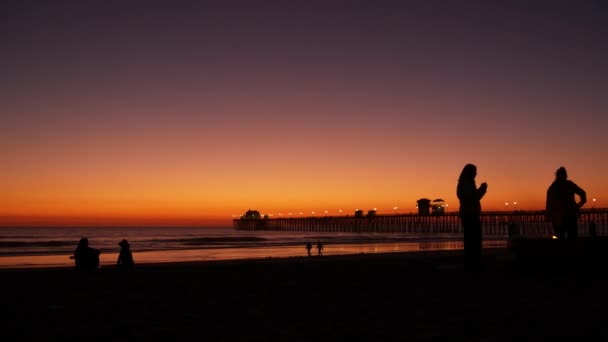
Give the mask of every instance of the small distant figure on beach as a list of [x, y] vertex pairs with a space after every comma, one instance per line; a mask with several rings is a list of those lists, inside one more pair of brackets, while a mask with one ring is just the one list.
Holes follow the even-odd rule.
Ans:
[[[559, 239], [576, 240], [578, 236], [578, 226], [577, 222], [580, 215], [580, 208], [587, 202], [586, 192], [576, 184], [568, 179], [567, 170], [563, 167], [559, 167], [555, 173], [555, 179], [549, 187], [547, 191], [546, 204], [546, 217], [548, 221], [552, 223], [555, 236]], [[579, 195], [580, 201], [576, 203], [575, 195]]]
[[482, 228], [480, 216], [481, 212], [481, 206], [480, 201], [487, 192], [487, 183], [483, 182], [478, 189], [475, 180], [477, 173], [477, 167], [472, 164], [466, 164], [459, 177], [457, 188], [457, 196], [460, 202], [459, 215], [463, 226], [464, 236], [465, 270], [478, 271], [481, 266], [482, 236]]
[[131, 250], [130, 249], [130, 245], [126, 239], [123, 239], [120, 243], [119, 241], [120, 250], [117, 262], [117, 268], [125, 270], [134, 270], [134, 262]]
[[75, 259], [75, 270], [96, 270], [99, 266], [99, 261], [100, 251], [97, 249], [88, 246], [88, 238], [84, 237], [81, 238], [72, 258]]
[[311, 256], [312, 243], [311, 242], [307, 242], [306, 245], [306, 249], [309, 257], [310, 256]]
[[317, 241], [317, 245], [316, 246], [318, 251], [318, 255], [320, 256], [322, 255], [323, 245], [320, 241]]

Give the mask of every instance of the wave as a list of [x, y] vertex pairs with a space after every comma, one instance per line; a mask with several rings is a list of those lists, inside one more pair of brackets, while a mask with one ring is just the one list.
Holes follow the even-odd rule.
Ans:
[[75, 246], [75, 242], [71, 241], [60, 241], [53, 240], [49, 241], [33, 241], [29, 242], [25, 241], [0, 241], [0, 248], [13, 248], [34, 247], [58, 247], [71, 246]]
[[42, 236], [30, 235], [11, 235], [9, 236], [0, 236], [0, 240], [4, 240], [21, 239], [26, 239], [39, 238]]
[[218, 244], [219, 243], [259, 243], [267, 241], [267, 239], [259, 237], [198, 237], [196, 238], [191, 238], [169, 239], [154, 239], [148, 241], [155, 242], [161, 242], [178, 243], [186, 245]]

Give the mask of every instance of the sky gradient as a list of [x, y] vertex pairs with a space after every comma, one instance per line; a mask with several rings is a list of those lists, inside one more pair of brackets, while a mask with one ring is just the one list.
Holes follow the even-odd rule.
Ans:
[[516, 201], [518, 209], [543, 209], [546, 191], [558, 167], [565, 166], [571, 178], [601, 207], [608, 207], [607, 147], [608, 111], [608, 7], [599, 1], [225, 1], [10, 1], [3, 5], [0, 21], [3, 54], [0, 65], [0, 225], [231, 225], [232, 216], [253, 208], [268, 214], [344, 212], [377, 208], [379, 213], [414, 212], [417, 198], [444, 198], [452, 210], [457, 210], [456, 183], [464, 164], [478, 165], [477, 183], [488, 182], [488, 193], [482, 201], [483, 210], [503, 210]]

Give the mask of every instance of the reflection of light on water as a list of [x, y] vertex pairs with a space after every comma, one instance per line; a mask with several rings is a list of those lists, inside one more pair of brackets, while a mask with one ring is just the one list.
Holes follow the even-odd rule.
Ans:
[[463, 242], [461, 241], [434, 241], [432, 242], [421, 242], [420, 245], [420, 249], [423, 250], [448, 250], [463, 249]]
[[[14, 256], [0, 257], [0, 268], [29, 267], [59, 267], [74, 266], [74, 260], [70, 259], [70, 255], [38, 255], [36, 256]], [[111, 265], [116, 264], [117, 254], [102, 253], [100, 256], [100, 265]]]
[[[134, 251], [134, 257], [136, 264], [177, 262], [249, 259], [280, 258], [288, 257], [307, 256], [304, 246], [297, 246], [262, 247], [173, 250], [152, 251], [140, 252]], [[463, 241], [428, 241], [422, 242], [373, 243], [369, 244], [325, 244], [324, 255], [338, 255], [368, 253], [408, 252], [440, 250], [458, 250], [463, 248]], [[69, 255], [39, 255], [37, 256], [22, 256], [0, 257], [0, 268], [21, 267], [73, 267], [73, 260], [69, 260]], [[117, 257], [117, 253], [101, 253], [100, 260], [102, 267], [110, 267], [114, 265]], [[484, 248], [506, 248], [506, 241], [490, 241], [483, 242]]]

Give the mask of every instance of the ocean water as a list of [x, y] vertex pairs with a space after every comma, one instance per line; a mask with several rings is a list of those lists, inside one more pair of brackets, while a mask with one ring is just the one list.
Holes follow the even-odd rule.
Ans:
[[[91, 247], [100, 249], [102, 268], [115, 264], [119, 249], [118, 242], [126, 238], [131, 245], [136, 264], [148, 263], [244, 259], [303, 256], [307, 254], [305, 247], [307, 241], [313, 242], [313, 255], [317, 255], [316, 242], [320, 241], [324, 244], [323, 255], [394, 252], [409, 252], [427, 250], [450, 250], [463, 248], [462, 235], [444, 234], [421, 235], [386, 233], [325, 233], [303, 232], [241, 231], [230, 228], [150, 228], [140, 227], [119, 228], [113, 227], [99, 228], [50, 227], [46, 228], [0, 228], [0, 268], [31, 267], [62, 267], [74, 265], [70, 258], [81, 237], [87, 237]], [[485, 240], [485, 247], [505, 247], [507, 242], [503, 239]]]

